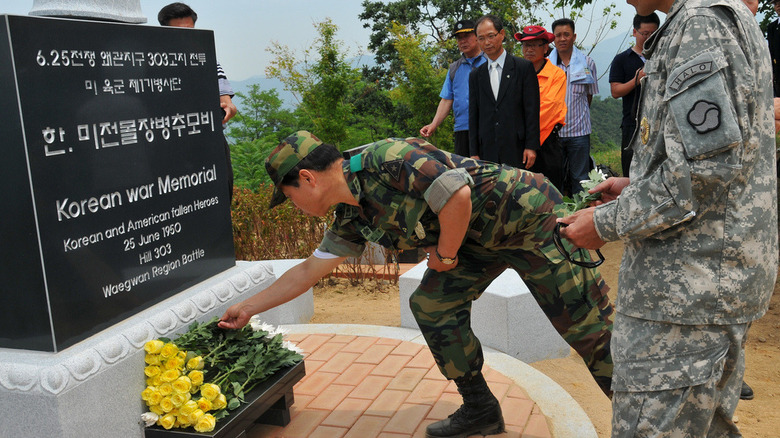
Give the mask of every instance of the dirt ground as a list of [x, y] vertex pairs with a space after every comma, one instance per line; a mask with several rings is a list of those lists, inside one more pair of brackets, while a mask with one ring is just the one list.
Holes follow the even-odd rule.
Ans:
[[[755, 390], [755, 398], [749, 401], [741, 400], [735, 415], [742, 434], [747, 438], [780, 437], [780, 332], [780, 282], [777, 283], [767, 315], [753, 324], [750, 331], [746, 349], [747, 361], [745, 381]], [[400, 326], [400, 307], [397, 284], [382, 281], [379, 285], [352, 286], [345, 279], [330, 279], [322, 282], [314, 291], [315, 313], [311, 323], [366, 324], [392, 326]], [[572, 351], [572, 355], [566, 358], [535, 362], [529, 364], [555, 381], [571, 395], [587, 413], [601, 438], [610, 437], [611, 408], [609, 399], [598, 389], [578, 355]], [[611, 290], [612, 297], [617, 291], [617, 277], [622, 250], [621, 243], [609, 243], [602, 250], [606, 260], [600, 269]]]

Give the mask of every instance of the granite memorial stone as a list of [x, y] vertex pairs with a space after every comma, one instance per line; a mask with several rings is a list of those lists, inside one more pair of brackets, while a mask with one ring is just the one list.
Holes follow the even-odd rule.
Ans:
[[138, 26], [119, 23], [0, 15], [0, 138], [2, 142], [0, 224], [0, 294], [6, 303], [0, 311], [0, 347], [48, 351], [62, 350], [158, 302], [235, 265], [217, 79], [213, 33], [207, 30]]

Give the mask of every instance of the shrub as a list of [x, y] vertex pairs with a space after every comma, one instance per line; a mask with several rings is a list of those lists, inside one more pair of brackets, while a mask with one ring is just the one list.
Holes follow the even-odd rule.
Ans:
[[290, 201], [271, 209], [267, 209], [274, 189], [272, 185], [259, 185], [256, 193], [249, 190], [236, 187], [234, 191], [231, 211], [236, 258], [240, 260], [260, 260], [306, 258], [318, 247], [328, 223], [325, 218], [316, 218], [308, 216], [296, 209]]

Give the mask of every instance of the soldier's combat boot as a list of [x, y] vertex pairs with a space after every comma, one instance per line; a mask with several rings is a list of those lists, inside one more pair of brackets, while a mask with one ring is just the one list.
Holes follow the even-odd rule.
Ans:
[[465, 376], [454, 380], [459, 392], [463, 398], [464, 402], [457, 411], [445, 419], [429, 425], [426, 430], [426, 438], [464, 438], [475, 434], [488, 435], [504, 433], [505, 426], [499, 402], [491, 392], [481, 373], [474, 376]]

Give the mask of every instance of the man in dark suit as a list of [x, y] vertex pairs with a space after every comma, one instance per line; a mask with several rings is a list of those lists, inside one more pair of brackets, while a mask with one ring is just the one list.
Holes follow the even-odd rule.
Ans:
[[493, 15], [487, 15], [480, 18], [477, 22], [476, 30], [478, 42], [488, 61], [471, 73], [469, 79], [469, 137], [470, 155], [481, 159], [525, 169], [531, 168], [536, 160], [536, 154], [540, 147], [540, 124], [539, 120], [540, 100], [538, 81], [532, 62], [507, 54], [503, 47], [505, 32], [500, 19]]

